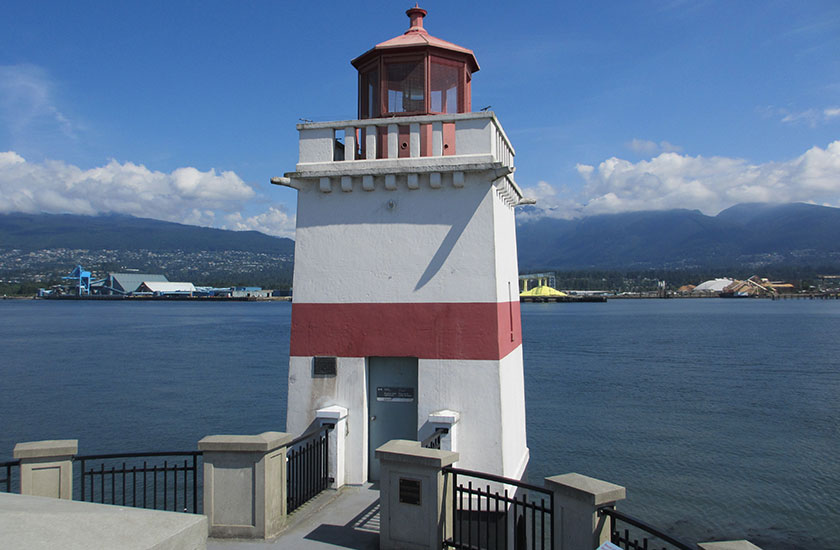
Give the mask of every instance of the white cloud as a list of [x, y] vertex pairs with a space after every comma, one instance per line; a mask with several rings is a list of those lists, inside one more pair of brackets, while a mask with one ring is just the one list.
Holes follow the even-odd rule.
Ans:
[[76, 133], [73, 123], [58, 109], [54, 96], [54, 85], [45, 70], [34, 65], [21, 64], [19, 65], [0, 65], [0, 119], [14, 136], [27, 132], [32, 126], [43, 126], [57, 130], [69, 138], [76, 138]]
[[536, 188], [525, 188], [525, 196], [536, 196], [538, 211], [528, 216], [543, 215], [565, 218], [606, 213], [643, 210], [658, 210], [679, 208], [698, 209], [708, 214], [714, 214], [737, 203], [750, 202], [807, 202], [840, 207], [840, 141], [833, 141], [825, 149], [815, 146], [791, 161], [754, 164], [738, 158], [690, 156], [674, 153], [663, 153], [649, 160], [634, 162], [612, 157], [595, 166], [579, 164], [576, 170], [585, 183], [581, 193], [575, 197], [547, 192], [541, 181]]
[[571, 197], [565, 188], [558, 191], [555, 187], [544, 181], [539, 181], [535, 186], [522, 188], [525, 197], [536, 199], [537, 203], [535, 207], [522, 209], [517, 212], [517, 217], [521, 220], [529, 218], [533, 219], [547, 216], [555, 218], [570, 219], [580, 216], [581, 204]]
[[151, 170], [144, 166], [128, 162], [122, 163], [112, 160], [102, 166], [86, 170], [61, 161], [28, 162], [14, 151], [0, 152], [0, 212], [39, 212], [93, 215], [105, 213], [119, 213], [187, 224], [235, 229], [252, 229], [279, 236], [290, 236], [294, 229], [294, 220], [289, 220], [280, 206], [262, 205], [268, 211], [243, 220], [238, 212], [257, 196], [254, 190], [232, 171], [217, 172], [213, 169], [202, 171], [192, 167], [181, 167], [169, 173]]
[[823, 109], [814, 108], [798, 111], [793, 111], [783, 108], [776, 108], [770, 107], [762, 110], [771, 115], [775, 114], [781, 117], [781, 122], [789, 124], [805, 124], [813, 128], [821, 124], [833, 122], [833, 120], [840, 117], [840, 107], [836, 106], [821, 108]]
[[644, 140], [636, 138], [625, 144], [628, 149], [638, 154], [645, 155], [651, 155], [666, 152], [678, 152], [682, 151], [682, 148], [667, 141], [661, 141], [658, 143], [648, 140]]
[[284, 208], [277, 206], [272, 206], [265, 212], [260, 214], [245, 218], [238, 212], [226, 216], [226, 221], [225, 228], [236, 230], [254, 230], [274, 235], [291, 237], [295, 223], [295, 217], [289, 215]]

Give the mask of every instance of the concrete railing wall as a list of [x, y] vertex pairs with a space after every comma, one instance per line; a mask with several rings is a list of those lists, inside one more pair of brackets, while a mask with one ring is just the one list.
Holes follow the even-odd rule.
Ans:
[[378, 158], [396, 159], [401, 158], [436, 157], [454, 155], [491, 155], [494, 160], [508, 167], [513, 167], [515, 151], [498, 120], [492, 112], [399, 117], [299, 124], [300, 140], [299, 164], [334, 162], [343, 162], [335, 159], [335, 139], [343, 135], [344, 161], [374, 160]]
[[[458, 452], [421, 448], [416, 441], [393, 440], [378, 448], [375, 453], [382, 466], [380, 489], [380, 549], [436, 550], [451, 536], [455, 518], [453, 503], [453, 480], [444, 469], [458, 460]], [[555, 550], [593, 550], [610, 541], [612, 525], [609, 517], [598, 513], [601, 507], [614, 507], [616, 503], [626, 497], [626, 489], [621, 486], [575, 473], [544, 478], [545, 488], [553, 494], [552, 524], [549, 528]], [[744, 540], [700, 543], [699, 547], [708, 550], [761, 550], [756, 546]], [[480, 504], [471, 510], [482, 510]]]
[[[286, 521], [286, 449], [293, 435], [279, 432], [267, 432], [257, 435], [218, 435], [205, 437], [197, 444], [204, 457], [204, 508], [209, 536], [269, 539], [280, 532]], [[454, 516], [452, 479], [444, 469], [458, 461], [459, 454], [450, 450], [424, 449], [415, 441], [393, 440], [376, 450], [382, 469], [380, 488], [380, 548], [437, 549], [452, 533]], [[602, 506], [612, 507], [627, 496], [625, 487], [574, 473], [545, 478], [545, 488], [554, 494], [551, 531], [555, 548], [559, 550], [594, 550], [610, 539], [611, 519], [597, 512]], [[14, 457], [20, 461], [20, 491], [22, 495], [73, 499], [72, 461], [78, 450], [78, 440], [53, 440], [22, 443], [15, 446]], [[329, 460], [335, 488], [342, 487], [347, 410], [340, 407], [328, 407], [318, 411], [318, 423], [332, 425]], [[747, 540], [698, 543], [704, 550], [761, 550]], [[434, 419], [454, 427], [458, 417], [451, 411], [440, 411]], [[412, 498], [404, 498], [407, 486]]]
[[[276, 536], [285, 525], [287, 514], [287, 446], [295, 439], [291, 433], [266, 432], [258, 435], [214, 435], [206, 437], [197, 443], [203, 457], [203, 472], [194, 472], [203, 482], [203, 509], [210, 537], [227, 537], [264, 539]], [[21, 443], [14, 447], [14, 458], [19, 461], [20, 494], [28, 496], [48, 497], [73, 500], [73, 459], [78, 453], [78, 440], [51, 440]], [[334, 479], [331, 487], [338, 489], [344, 484], [344, 462], [347, 410], [340, 407], [328, 407], [319, 411], [319, 423], [334, 426], [328, 433], [329, 441], [328, 470]]]
[[24, 495], [51, 497], [71, 500], [73, 493], [73, 482], [72, 461], [78, 450], [78, 440], [50, 440], [20, 443], [16, 445], [13, 451], [14, 458], [20, 460], [20, 492]]

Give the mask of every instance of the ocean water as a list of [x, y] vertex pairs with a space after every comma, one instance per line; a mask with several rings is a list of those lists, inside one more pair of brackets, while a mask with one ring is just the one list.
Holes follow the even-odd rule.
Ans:
[[[747, 538], [765, 548], [837, 548], [840, 505], [840, 301], [782, 300], [616, 300], [603, 304], [522, 304], [529, 447], [531, 451], [530, 482], [555, 474], [578, 472], [626, 486], [628, 498], [618, 507], [689, 541]], [[80, 453], [194, 449], [198, 438], [215, 433], [252, 433], [284, 429], [290, 312], [289, 303], [127, 303], [0, 300], [0, 461], [10, 459], [15, 442], [48, 439], [79, 438]]]

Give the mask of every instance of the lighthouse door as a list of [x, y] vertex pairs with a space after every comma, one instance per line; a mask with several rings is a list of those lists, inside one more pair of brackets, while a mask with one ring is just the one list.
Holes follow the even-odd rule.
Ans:
[[375, 449], [393, 439], [417, 440], [417, 363], [417, 358], [397, 357], [370, 357], [368, 362], [369, 462], [369, 477], [370, 481], [379, 480], [380, 468], [379, 462], [375, 457]]

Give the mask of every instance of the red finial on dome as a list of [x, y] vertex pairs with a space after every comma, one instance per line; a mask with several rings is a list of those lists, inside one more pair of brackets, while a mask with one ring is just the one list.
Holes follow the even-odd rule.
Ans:
[[413, 32], [428, 33], [423, 27], [423, 18], [427, 15], [427, 11], [423, 9], [416, 3], [414, 8], [410, 8], [406, 13], [410, 19], [410, 28], [404, 33], [406, 34]]

